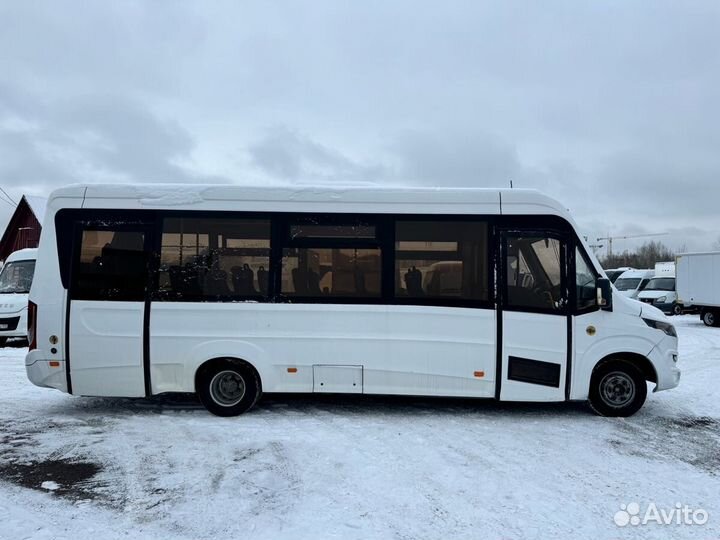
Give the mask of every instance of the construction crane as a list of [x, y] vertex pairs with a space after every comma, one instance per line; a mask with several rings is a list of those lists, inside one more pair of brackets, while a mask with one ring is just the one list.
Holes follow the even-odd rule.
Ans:
[[[613, 253], [613, 249], [612, 248], [614, 239], [615, 240], [636, 239], [637, 238], [651, 237], [667, 235], [667, 231], [662, 233], [655, 233], [632, 235], [616, 236], [600, 237], [595, 240], [598, 242], [603, 241], [607, 241], [607, 258], [612, 257]], [[602, 245], [597, 246], [602, 248]]]

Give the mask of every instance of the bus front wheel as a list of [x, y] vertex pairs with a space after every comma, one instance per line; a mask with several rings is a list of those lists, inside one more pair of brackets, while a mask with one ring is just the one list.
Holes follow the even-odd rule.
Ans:
[[626, 360], [617, 359], [605, 362], [596, 368], [591, 379], [589, 398], [590, 406], [598, 415], [612, 417], [627, 417], [632, 415], [641, 408], [647, 398], [647, 386], [645, 378], [639, 368]]
[[253, 368], [246, 365], [229, 360], [211, 363], [198, 374], [196, 391], [200, 400], [209, 412], [215, 415], [223, 417], [237, 416], [251, 409], [259, 399], [261, 392], [261, 387], [259, 377]]

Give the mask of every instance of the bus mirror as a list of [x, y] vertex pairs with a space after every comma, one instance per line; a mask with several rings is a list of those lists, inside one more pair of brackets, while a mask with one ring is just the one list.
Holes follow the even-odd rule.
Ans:
[[597, 305], [603, 309], [608, 311], [612, 311], [612, 288], [610, 280], [606, 278], [599, 278], [597, 282]]

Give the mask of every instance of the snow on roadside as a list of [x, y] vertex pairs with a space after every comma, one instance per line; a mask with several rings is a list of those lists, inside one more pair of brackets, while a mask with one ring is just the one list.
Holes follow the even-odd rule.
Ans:
[[[24, 377], [23, 349], [0, 349], [0, 481], [0, 539], [93, 537], [99, 540], [114, 538], [197, 538], [238, 536], [257, 538], [565, 538], [689, 538], [717, 536], [720, 532], [720, 390], [715, 383], [720, 375], [720, 329], [705, 328], [696, 317], [675, 317], [681, 339], [682, 386], [673, 390], [650, 395], [645, 407], [629, 420], [594, 417], [583, 404], [504, 404], [491, 401], [361, 397], [279, 396], [264, 399], [255, 412], [233, 419], [212, 418], [189, 396], [141, 400], [78, 398], [32, 386]], [[635, 502], [672, 508], [676, 502], [707, 510], [711, 517], [705, 526], [616, 526], [612, 518], [622, 505]]]

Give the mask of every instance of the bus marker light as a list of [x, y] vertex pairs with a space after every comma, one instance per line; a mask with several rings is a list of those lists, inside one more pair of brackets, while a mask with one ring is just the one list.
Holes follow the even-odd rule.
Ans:
[[475, 371], [474, 374], [475, 377], [480, 378], [484, 377], [485, 374], [484, 371]]
[[60, 366], [60, 362], [58, 361], [50, 361], [49, 364], [50, 367], [58, 367]]
[[288, 369], [287, 367], [287, 372], [290, 373], [295, 373], [297, 372], [297, 368], [293, 367], [289, 367]]

